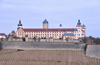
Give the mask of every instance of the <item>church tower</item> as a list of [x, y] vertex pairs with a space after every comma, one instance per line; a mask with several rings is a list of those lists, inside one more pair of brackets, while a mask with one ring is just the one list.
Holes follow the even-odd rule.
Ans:
[[84, 24], [82, 26], [80, 20], [78, 20], [77, 27], [76, 25], [78, 32], [77, 34], [78, 38], [81, 38], [86, 36], [86, 28]]
[[22, 28], [21, 20], [19, 20], [18, 28]]
[[43, 22], [43, 27], [44, 29], [48, 29], [48, 21], [45, 19]]
[[80, 38], [83, 37], [82, 26], [80, 20], [78, 20], [77, 26], [76, 26], [78, 31], [77, 35], [79, 39]]

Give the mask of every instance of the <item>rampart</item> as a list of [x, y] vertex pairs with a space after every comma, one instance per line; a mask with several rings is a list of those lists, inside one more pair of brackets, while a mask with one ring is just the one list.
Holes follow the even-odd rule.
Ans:
[[88, 56], [98, 58], [100, 59], [100, 45], [96, 45], [92, 44], [93, 45], [82, 43], [77, 43], [79, 44], [71, 43], [49, 43], [51, 42], [47, 43], [43, 43], [37, 42], [39, 43], [33, 42], [0, 42], [0, 48], [3, 49], [17, 49], [30, 50], [35, 50], [33, 49], [38, 50], [83, 50], [86, 56]]
[[40, 43], [32, 42], [1, 42], [1, 48], [4, 49], [25, 49], [26, 50], [31, 49], [29, 50], [33, 49], [46, 50], [84, 50], [84, 49], [86, 45], [87, 44], [80, 44], [66, 43], [42, 43], [38, 42]]
[[88, 44], [87, 47], [86, 52], [86, 56], [88, 56], [98, 58], [100, 59], [100, 43], [99, 45], [93, 44]]

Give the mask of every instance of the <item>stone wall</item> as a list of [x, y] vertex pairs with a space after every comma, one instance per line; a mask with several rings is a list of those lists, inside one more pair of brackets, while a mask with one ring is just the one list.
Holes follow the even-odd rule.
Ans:
[[34, 49], [43, 50], [83, 50], [87, 53], [85, 53], [87, 57], [88, 56], [98, 58], [100, 59], [100, 45], [90, 44], [92, 45], [88, 44], [82, 43], [77, 44], [71, 43], [52, 43], [54, 42], [50, 43], [52, 42], [47, 43], [43, 43], [39, 42], [41, 43], [37, 42], [39, 43], [33, 42], [0, 42], [0, 48], [5, 49], [19, 49], [30, 50]]
[[9, 38], [8, 41], [23, 41], [22, 38], [16, 38], [18, 39], [13, 38]]
[[28, 42], [1, 42], [2, 47], [1, 45], [2, 49], [38, 49], [42, 50], [40, 49], [49, 50], [84, 50], [84, 49], [86, 45], [87, 44], [74, 44], [70, 43], [72, 44], [68, 43], [64, 44], [66, 43], [42, 43]]
[[87, 45], [86, 56], [88, 56], [98, 58], [100, 59], [100, 45], [93, 44], [89, 44]]

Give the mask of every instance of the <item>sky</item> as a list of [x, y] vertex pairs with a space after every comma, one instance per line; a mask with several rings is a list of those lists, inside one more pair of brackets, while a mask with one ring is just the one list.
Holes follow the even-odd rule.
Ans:
[[100, 37], [100, 0], [0, 0], [0, 33], [4, 33], [8, 35], [13, 30], [17, 31], [17, 26], [19, 22], [19, 18], [20, 19], [23, 25], [23, 28], [43, 28], [43, 24], [42, 24], [45, 19], [47, 19], [49, 23], [49, 28], [60, 28], [60, 26], [58, 25], [62, 24], [62, 28], [76, 28], [77, 23], [80, 18], [81, 24], [85, 24], [86, 28], [86, 36]]

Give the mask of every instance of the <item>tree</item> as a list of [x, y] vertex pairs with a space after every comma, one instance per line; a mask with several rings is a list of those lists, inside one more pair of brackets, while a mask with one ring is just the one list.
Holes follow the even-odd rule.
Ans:
[[3, 41], [3, 38], [1, 38], [1, 41]]
[[36, 37], [32, 38], [36, 41]]
[[25, 42], [26, 40], [23, 36], [22, 40]]
[[43, 38], [46, 39], [46, 37]]
[[39, 36], [38, 41], [40, 41], [40, 37]]
[[85, 44], [87, 41], [87, 37], [82, 38], [82, 40]]
[[58, 38], [61, 40], [63, 38]]
[[68, 36], [65, 40], [68, 42], [69, 40]]

